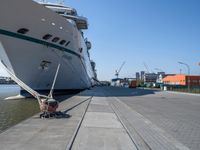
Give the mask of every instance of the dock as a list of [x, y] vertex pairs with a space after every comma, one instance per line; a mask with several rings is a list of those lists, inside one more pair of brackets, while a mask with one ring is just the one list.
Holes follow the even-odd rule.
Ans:
[[38, 114], [12, 127], [0, 134], [0, 150], [35, 150], [39, 149], [46, 150], [108, 150], [193, 150], [200, 150], [200, 106], [200, 101], [199, 96], [176, 93], [170, 93], [165, 91], [142, 89], [132, 89], [117, 87], [96, 87], [92, 89], [84, 91], [60, 103], [59, 110], [69, 115], [65, 118], [54, 119], [41, 119]]

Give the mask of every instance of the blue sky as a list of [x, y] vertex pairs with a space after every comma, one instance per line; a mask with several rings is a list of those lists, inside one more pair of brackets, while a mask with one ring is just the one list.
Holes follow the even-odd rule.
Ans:
[[155, 68], [159, 68], [168, 73], [179, 73], [181, 68], [183, 73], [187, 73], [186, 67], [179, 64], [176, 62], [181, 61], [190, 64], [192, 74], [200, 74], [200, 66], [197, 65], [200, 60], [200, 1], [198, 0], [67, 0], [65, 4], [76, 8], [79, 14], [87, 17], [89, 22], [89, 29], [84, 33], [92, 43], [93, 47], [90, 51], [92, 60], [96, 61], [98, 77], [101, 80], [109, 80], [114, 77], [115, 71], [121, 65], [124, 60], [126, 63], [120, 74], [120, 77], [134, 77], [136, 71], [146, 70], [143, 63], [147, 64], [151, 72], [156, 72]]
[[76, 8], [80, 15], [88, 16], [90, 26], [88, 31], [86, 31], [88, 38], [93, 42], [93, 48], [91, 52], [92, 59], [96, 61], [99, 79], [103, 80], [104, 79], [108, 80], [114, 77], [115, 70], [120, 67], [122, 62], [126, 60], [126, 63], [120, 74], [121, 77], [130, 77], [134, 76], [136, 71], [146, 70], [143, 63], [147, 64], [151, 72], [156, 72], [155, 68], [159, 68], [169, 73], [179, 73], [181, 68], [183, 73], [187, 73], [186, 67], [179, 64], [176, 62], [181, 61], [190, 64], [192, 74], [200, 74], [200, 66], [197, 65], [200, 60], [200, 8], [199, 10], [200, 1], [196, 0], [136, 0], [70, 0], [66, 3]]

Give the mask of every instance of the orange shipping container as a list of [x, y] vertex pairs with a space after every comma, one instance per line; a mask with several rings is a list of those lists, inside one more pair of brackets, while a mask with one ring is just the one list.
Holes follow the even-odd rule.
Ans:
[[129, 85], [129, 88], [136, 88], [137, 84], [137, 81], [136, 80], [132, 80]]

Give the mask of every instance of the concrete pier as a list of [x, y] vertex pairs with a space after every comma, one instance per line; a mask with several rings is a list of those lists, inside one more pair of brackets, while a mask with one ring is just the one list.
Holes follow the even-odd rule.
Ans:
[[112, 87], [97, 87], [93, 89], [85, 91], [64, 101], [60, 105], [60, 110], [72, 115], [70, 118], [52, 119], [39, 119], [38, 114], [33, 117], [28, 119], [0, 134], [0, 150], [23, 150], [28, 149], [33, 150], [37, 149], [50, 150], [64, 150], [68, 149], [79, 150], [119, 150], [190, 150], [200, 150], [200, 106], [200, 101], [199, 96], [194, 95], [176, 94], [156, 90], [132, 89]]
[[26, 120], [11, 128], [0, 134], [0, 149], [3, 150], [38, 150], [42, 149], [45, 150], [65, 150], [73, 135], [79, 122], [80, 121], [89, 101], [91, 98], [91, 96], [81, 96], [77, 95], [61, 103], [59, 109], [64, 112], [65, 112], [71, 116], [70, 118], [52, 119], [40, 119], [38, 114]]
[[118, 150], [116, 149], [125, 150], [136, 150], [136, 148], [134, 144], [131, 140], [129, 136], [123, 126], [110, 106], [106, 98], [104, 97], [94, 97], [92, 100], [81, 127], [74, 144], [72, 149], [77, 150], [106, 150]]

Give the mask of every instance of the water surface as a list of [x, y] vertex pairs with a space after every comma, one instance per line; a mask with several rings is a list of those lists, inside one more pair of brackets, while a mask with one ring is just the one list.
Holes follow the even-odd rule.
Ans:
[[4, 130], [20, 122], [25, 119], [30, 118], [28, 117], [32, 116], [38, 112], [39, 112], [38, 102], [34, 99], [20, 99], [18, 100], [0, 100], [0, 133]]
[[[0, 85], [0, 133], [12, 126], [30, 117], [39, 112], [39, 106], [37, 100], [33, 98], [19, 99], [5, 100], [6, 97], [14, 96], [19, 95], [20, 89], [20, 87], [16, 85]], [[66, 99], [74, 95], [76, 93], [66, 93], [66, 95], [58, 96], [54, 97], [58, 100], [61, 101]]]
[[4, 84], [0, 84], [0, 100], [4, 99], [11, 96], [15, 96], [19, 94], [20, 92], [20, 87], [18, 85]]

